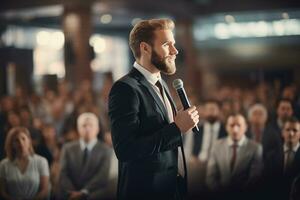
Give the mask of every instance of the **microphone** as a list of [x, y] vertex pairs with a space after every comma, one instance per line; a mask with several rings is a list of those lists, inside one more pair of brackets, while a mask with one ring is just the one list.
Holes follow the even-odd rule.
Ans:
[[[175, 79], [173, 82], [173, 87], [175, 88], [180, 99], [184, 109], [185, 110], [191, 107], [190, 103], [186, 94], [185, 90], [183, 86], [183, 81], [180, 79]], [[194, 133], [198, 133], [199, 131], [198, 125], [197, 125], [192, 129]]]

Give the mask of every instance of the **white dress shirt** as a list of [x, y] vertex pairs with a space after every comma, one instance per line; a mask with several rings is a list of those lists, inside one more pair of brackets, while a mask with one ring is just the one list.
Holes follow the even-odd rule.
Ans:
[[200, 154], [199, 155], [199, 160], [203, 161], [203, 162], [208, 160], [210, 158], [208, 158], [210, 154], [211, 148], [213, 144], [218, 138], [219, 131], [221, 126], [221, 123], [218, 121], [212, 124], [207, 122], [204, 122], [203, 127], [203, 137]]

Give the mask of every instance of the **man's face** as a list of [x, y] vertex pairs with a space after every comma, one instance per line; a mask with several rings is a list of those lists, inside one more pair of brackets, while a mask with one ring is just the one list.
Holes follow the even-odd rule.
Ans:
[[217, 121], [219, 117], [220, 111], [220, 110], [217, 104], [212, 102], [207, 102], [209, 103], [206, 103], [204, 108], [205, 110], [205, 117], [208, 122], [213, 123]]
[[286, 144], [289, 145], [294, 145], [298, 143], [300, 138], [300, 123], [285, 122], [282, 132], [282, 135]]
[[157, 30], [154, 32], [155, 38], [153, 44], [151, 58], [151, 63], [158, 69], [162, 72], [168, 75], [173, 75], [176, 71], [176, 66], [175, 62], [176, 56], [178, 52], [174, 45], [175, 45], [175, 42], [173, 34], [171, 30]]
[[253, 125], [261, 125], [261, 126], [265, 125], [267, 119], [266, 115], [263, 110], [259, 109], [255, 109], [249, 119], [249, 122]]
[[96, 138], [99, 131], [99, 124], [98, 126], [97, 121], [90, 118], [87, 118], [81, 122], [78, 126], [78, 130], [80, 138], [81, 138], [86, 142], [88, 142]]
[[277, 110], [277, 114], [278, 118], [282, 120], [283, 121], [289, 117], [291, 117], [293, 113], [292, 104], [291, 106], [290, 102], [286, 101], [281, 101], [278, 106]]
[[230, 136], [232, 140], [237, 141], [239, 141], [245, 134], [247, 126], [245, 120], [243, 116], [239, 115], [235, 116], [230, 116], [227, 121], [226, 128], [227, 131], [229, 136]]

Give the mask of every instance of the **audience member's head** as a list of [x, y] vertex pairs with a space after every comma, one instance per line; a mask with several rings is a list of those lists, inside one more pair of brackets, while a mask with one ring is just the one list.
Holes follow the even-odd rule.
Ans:
[[1, 111], [6, 113], [14, 109], [15, 105], [14, 99], [13, 98], [9, 96], [6, 96], [2, 98], [0, 102], [1, 103], [0, 107]]
[[79, 136], [82, 139], [87, 143], [97, 138], [97, 134], [99, 133], [99, 124], [98, 117], [93, 113], [83, 113], [81, 114], [80, 114], [77, 120], [77, 125]]
[[283, 127], [282, 131], [282, 135], [284, 139], [285, 144], [288, 146], [294, 146], [298, 144], [300, 139], [300, 123], [298, 119], [294, 117], [293, 117], [286, 119], [286, 120]]
[[16, 127], [14, 128], [13, 128], [9, 131], [5, 141], [5, 148], [6, 154], [9, 160], [13, 161], [15, 158], [20, 157], [28, 156], [33, 154], [34, 152], [31, 139], [30, 134], [27, 128], [21, 127]]
[[291, 100], [282, 98], [277, 102], [276, 113], [277, 111], [277, 118], [283, 122], [288, 118], [292, 116], [293, 114], [293, 108]]
[[283, 90], [281, 95], [283, 99], [284, 98], [289, 99], [289, 100], [294, 101], [296, 97], [296, 87], [293, 85], [288, 85], [290, 86], [286, 86]]
[[11, 112], [8, 112], [7, 118], [8, 126], [11, 127], [16, 127], [21, 125], [21, 120], [17, 112], [13, 111], [9, 111]]
[[248, 111], [248, 117], [249, 125], [257, 127], [264, 127], [266, 123], [268, 116], [267, 110], [265, 106], [262, 104], [255, 104], [251, 106]]
[[26, 127], [27, 127], [31, 126], [32, 120], [31, 112], [29, 108], [30, 107], [24, 106], [23, 105], [20, 109], [20, 116], [19, 114], [21, 121], [22, 125]]
[[220, 119], [220, 104], [217, 100], [209, 99], [211, 100], [207, 100], [204, 105], [204, 112], [206, 121], [210, 122], [208, 123], [213, 123]]
[[232, 140], [237, 141], [238, 141], [243, 138], [247, 129], [247, 126], [245, 118], [242, 114], [236, 113], [232, 114], [229, 114], [229, 115], [226, 121], [226, 130], [228, 134], [228, 135]]

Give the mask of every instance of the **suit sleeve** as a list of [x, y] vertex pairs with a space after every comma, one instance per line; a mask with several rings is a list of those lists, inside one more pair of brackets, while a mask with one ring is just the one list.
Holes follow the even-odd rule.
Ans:
[[173, 123], [169, 124], [147, 136], [144, 135], [140, 138], [141, 133], [140, 126], [139, 108], [141, 103], [137, 93], [129, 84], [122, 82], [116, 82], [112, 88], [109, 99], [109, 113], [111, 121], [111, 127], [113, 143], [116, 154], [119, 160], [126, 161], [147, 157], [164, 151], [173, 149], [179, 146], [181, 142], [181, 134], [179, 128]]
[[217, 143], [214, 143], [213, 147], [212, 148], [212, 152], [210, 157], [209, 158], [207, 166], [206, 183], [209, 189], [214, 190], [219, 189], [220, 185], [220, 174], [218, 164], [216, 158]]
[[62, 150], [60, 162], [61, 168], [59, 178], [59, 182], [60, 186], [59, 191], [59, 197], [63, 199], [64, 198], [66, 197], [68, 191], [76, 190], [68, 174], [68, 152], [66, 146], [64, 146]]
[[90, 193], [89, 195], [89, 199], [98, 199], [103, 198], [103, 194], [104, 196], [107, 188], [108, 180], [108, 179], [112, 153], [111, 149], [106, 148], [106, 149], [103, 150], [104, 152], [103, 158], [102, 158], [100, 167], [97, 174], [95, 174], [93, 178], [88, 182], [84, 188], [85, 189]]
[[262, 157], [263, 151], [262, 146], [259, 144], [256, 149], [252, 162], [250, 167], [250, 171], [249, 178], [247, 186], [250, 187], [254, 186], [259, 180], [260, 176], [261, 177], [263, 169], [263, 155]]

